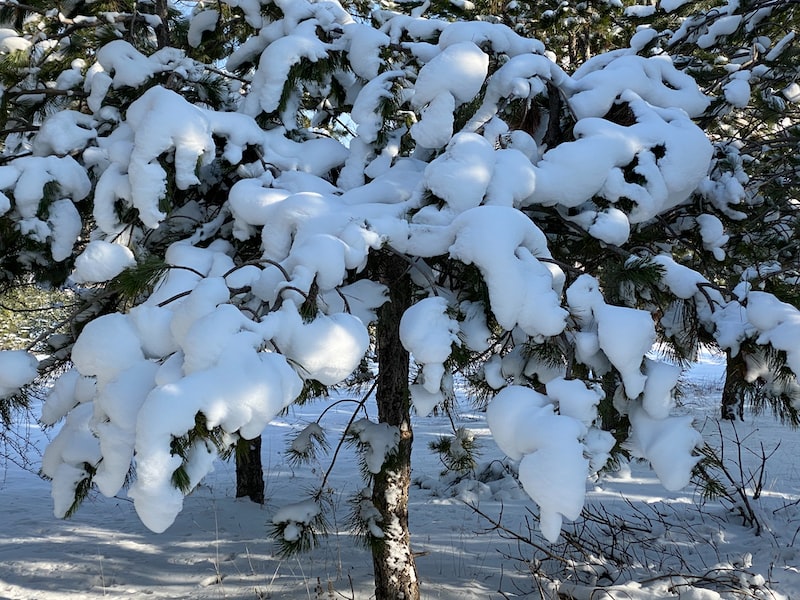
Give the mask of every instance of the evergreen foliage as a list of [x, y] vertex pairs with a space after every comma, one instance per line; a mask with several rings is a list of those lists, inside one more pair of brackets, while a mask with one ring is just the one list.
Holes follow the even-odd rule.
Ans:
[[[129, 479], [137, 510], [149, 528], [164, 530], [214, 454], [226, 459], [287, 406], [376, 380], [380, 422], [353, 418], [346, 434], [362, 455], [362, 477], [374, 488], [353, 500], [353, 524], [375, 544], [376, 565], [403, 544], [408, 556], [406, 585], [414, 568], [404, 521], [412, 434], [409, 412], [447, 411], [455, 375], [467, 378], [477, 403], [488, 406], [491, 427], [503, 451], [521, 462], [519, 479], [540, 505], [545, 536], [557, 537], [562, 519], [579, 514], [585, 473], [627, 454], [650, 461], [665, 484], [680, 487], [704, 452], [688, 421], [671, 415], [678, 376], [672, 366], [646, 356], [655, 341], [681, 366], [695, 359], [702, 345], [716, 344], [742, 363], [736, 393], [797, 424], [800, 358], [779, 327], [800, 328], [797, 306], [797, 168], [798, 52], [786, 29], [797, 20], [796, 2], [686, 2], [675, 9], [565, 0], [557, 3], [406, 2], [404, 15], [388, 3], [295, 1], [197, 3], [189, 14], [162, 0], [145, 4], [116, 0], [49, 7], [37, 0], [27, 5], [3, 5], [0, 16], [9, 26], [0, 39], [0, 290], [24, 283], [71, 288], [80, 301], [65, 332], [52, 327], [51, 355], [37, 367], [44, 375], [57, 359], [66, 388], [46, 401], [56, 417], [79, 413], [98, 446], [84, 457], [54, 457], [86, 476], [68, 481], [50, 472], [60, 513], [69, 516], [93, 486], [110, 495]], [[326, 529], [326, 480], [307, 500], [274, 515], [272, 532], [283, 554], [310, 548]], [[555, 456], [578, 482], [559, 507], [537, 496], [543, 456]], [[431, 443], [449, 470], [474, 470], [475, 440], [454, 425], [454, 435]], [[328, 446], [321, 418], [290, 442], [291, 462], [315, 460]], [[2, 417], [35, 377], [7, 384], [0, 371]], [[137, 424], [121, 418], [112, 385], [123, 387]], [[116, 429], [126, 434], [125, 451], [101, 445]], [[28, 358], [3, 351], [0, 366]], [[665, 458], [655, 430], [675, 448]], [[70, 379], [91, 378], [91, 392]], [[67, 446], [78, 426], [63, 429]]]

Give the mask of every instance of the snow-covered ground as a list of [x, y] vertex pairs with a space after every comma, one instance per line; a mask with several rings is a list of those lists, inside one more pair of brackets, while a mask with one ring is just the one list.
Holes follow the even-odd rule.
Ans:
[[[548, 588], [548, 579], [531, 573], [549, 574], [577, 597], [718, 599], [706, 589], [724, 592], [728, 584], [748, 590], [749, 597], [800, 599], [800, 461], [800, 437], [766, 415], [718, 428], [715, 418], [722, 368], [719, 360], [709, 356], [692, 370], [684, 384], [684, 406], [693, 410], [709, 441], [716, 446], [721, 431], [730, 460], [736, 456], [735, 433], [744, 441], [745, 475], [758, 466], [762, 443], [767, 454], [781, 443], [767, 463], [763, 494], [751, 506], [766, 527], [759, 537], [719, 501], [699, 502], [699, 491], [691, 486], [679, 493], [666, 493], [646, 467], [636, 464], [589, 485], [590, 520], [564, 527], [568, 535], [551, 547], [537, 534], [528, 545], [534, 504], [505, 480], [452, 482], [438, 477], [442, 465], [426, 444], [450, 428], [446, 417], [433, 416], [415, 421], [414, 477], [419, 483], [411, 493], [412, 540], [425, 599], [539, 598]], [[318, 465], [293, 469], [284, 456], [286, 435], [317, 417], [319, 405], [296, 407], [267, 428], [263, 448], [268, 501], [263, 507], [234, 497], [235, 476], [231, 465], [221, 464], [187, 500], [183, 512], [164, 534], [154, 534], [139, 522], [129, 499], [92, 496], [70, 521], [53, 518], [49, 484], [7, 459], [0, 472], [0, 599], [189, 598], [368, 598], [372, 596], [371, 556], [347, 531], [348, 500], [362, 485], [351, 450], [344, 451], [332, 478], [332, 530], [337, 531], [310, 554], [281, 559], [267, 532], [272, 515], [278, 507], [302, 499], [327, 469], [329, 457], [321, 456]], [[461, 407], [461, 424], [473, 430], [482, 445], [481, 463], [492, 464], [499, 477], [501, 454], [492, 441], [482, 413]], [[345, 403], [327, 412], [326, 426], [341, 431], [351, 416]], [[605, 586], [616, 583], [611, 596], [592, 595], [592, 584]], [[583, 530], [581, 552], [568, 545], [576, 529]], [[28, 436], [42, 448], [46, 435], [34, 427]], [[608, 561], [594, 559], [594, 542], [604, 546]], [[470, 508], [472, 502], [490, 519], [500, 519], [499, 528]]]

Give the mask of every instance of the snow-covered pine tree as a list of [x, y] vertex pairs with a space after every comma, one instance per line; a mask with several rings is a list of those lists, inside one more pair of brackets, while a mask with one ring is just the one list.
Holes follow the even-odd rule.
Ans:
[[[800, 16], [796, 3], [755, 1], [745, 2], [660, 2], [658, 10], [638, 11], [658, 34], [649, 43], [649, 52], [670, 54], [678, 67], [695, 77], [703, 90], [716, 98], [697, 120], [715, 144], [715, 154], [708, 184], [704, 185], [698, 202], [683, 214], [672, 217], [672, 228], [681, 235], [692, 235], [696, 241], [687, 240], [682, 244], [687, 250], [681, 260], [707, 275], [713, 282], [733, 291], [739, 286], [772, 292], [784, 301], [798, 307], [797, 284], [797, 253], [793, 251], [798, 225], [797, 201], [798, 195], [797, 153], [788, 149], [796, 147], [800, 130], [797, 126], [799, 95], [798, 49], [795, 38]], [[746, 402], [757, 411], [769, 406], [781, 420], [797, 425], [798, 384], [783, 351], [766, 348], [755, 341], [760, 331], [751, 331], [744, 335], [739, 348], [727, 347], [728, 365], [721, 410], [723, 419], [741, 417]]]
[[[539, 506], [544, 536], [555, 540], [563, 521], [581, 513], [587, 475], [603, 467], [616, 444], [649, 461], [669, 489], [687, 484], [700, 440], [689, 418], [671, 415], [679, 368], [647, 357], [659, 327], [677, 329], [673, 307], [688, 299], [721, 347], [733, 348], [746, 334], [785, 353], [794, 373], [800, 372], [799, 355], [786, 339], [800, 327], [796, 310], [761, 291], [729, 303], [702, 274], [674, 260], [680, 249], [665, 236], [639, 243], [652, 224], [693, 201], [708, 180], [713, 144], [691, 119], [706, 112], [711, 100], [665, 56], [641, 57], [642, 37], [627, 48], [593, 57], [569, 74], [546, 55], [544, 45], [499, 23], [425, 18], [424, 6], [409, 16], [383, 8], [360, 20], [332, 0], [255, 0], [196, 6], [183, 25], [177, 13], [166, 29], [157, 13], [101, 11], [111, 37], [52, 88], [80, 91], [70, 110], [38, 115], [5, 152], [0, 170], [0, 221], [36, 250], [18, 259], [20, 274], [41, 277], [37, 264], [59, 264], [87, 306], [76, 318], [74, 343], [59, 345], [73, 366], [57, 379], [43, 408], [44, 423], [65, 422], [43, 458], [42, 471], [52, 479], [56, 515], [70, 514], [91, 486], [110, 496], [126, 485], [142, 522], [156, 532], [171, 526], [185, 496], [238, 441], [254, 439], [283, 408], [323, 387], [345, 384], [377, 341], [379, 422], [353, 421], [349, 433], [361, 449], [372, 490], [358, 499], [362, 528], [373, 542], [378, 598], [415, 598], [419, 594], [406, 520], [411, 406], [423, 417], [447, 396], [452, 368], [466, 363], [491, 396], [487, 409], [491, 431], [503, 451], [520, 462], [520, 482]], [[285, 548], [308, 546], [323, 518], [324, 488], [319, 493], [272, 516]], [[0, 358], [3, 397], [36, 378], [36, 360], [22, 352], [2, 352]], [[38, 57], [36, 21], [68, 19], [63, 11], [35, 12], [3, 42]], [[603, 284], [616, 263], [616, 270], [650, 283], [651, 294]], [[74, 32], [66, 27], [51, 52], [67, 52]], [[419, 369], [409, 383], [407, 352]], [[629, 422], [611, 435], [602, 424]], [[142, 22], [141, 36], [130, 35], [130, 24]], [[519, 114], [535, 113], [521, 128]]]
[[[797, 226], [797, 154], [788, 150], [797, 144], [798, 78], [797, 46], [794, 39], [800, 16], [795, 2], [717, 2], [704, 0], [623, 5], [562, 2], [555, 6], [517, 2], [503, 17], [519, 30], [538, 30], [550, 48], [561, 44], [560, 60], [569, 62], [579, 39], [594, 41], [585, 47], [590, 54], [615, 49], [614, 36], [627, 36], [642, 55], [669, 56], [677, 68], [691, 75], [712, 99], [707, 108], [693, 120], [705, 130], [716, 147], [709, 178], [694, 202], [677, 207], [657, 221], [637, 228], [639, 243], [667, 250], [666, 239], [674, 241], [670, 252], [677, 261], [704, 274], [727, 300], [737, 298], [733, 291], [740, 283], [773, 293], [797, 307], [796, 279], [797, 267], [793, 243]], [[797, 424], [795, 377], [787, 367], [785, 354], [754, 342], [759, 333], [751, 330], [736, 349], [727, 348], [729, 363], [722, 398], [722, 418], [736, 417], [747, 403], [757, 411], [769, 405], [780, 419]], [[659, 328], [662, 343], [679, 359], [692, 360], [700, 343], [713, 344], [714, 323], [699, 323], [695, 298], [687, 298], [668, 311], [686, 321], [686, 326]], [[652, 297], [652, 277], [635, 282], [611, 267], [603, 280], [607, 290], [621, 283], [630, 291], [643, 284], [647, 295]], [[580, 35], [589, 20], [598, 23], [605, 18], [615, 25], [604, 28], [588, 37]], [[623, 294], [618, 301], [631, 303], [630, 294]], [[570, 246], [569, 255], [574, 257], [581, 250]]]

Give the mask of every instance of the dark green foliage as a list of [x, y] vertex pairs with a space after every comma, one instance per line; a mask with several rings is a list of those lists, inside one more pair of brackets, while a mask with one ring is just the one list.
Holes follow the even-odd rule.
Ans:
[[331, 509], [331, 501], [327, 494], [316, 490], [305, 503], [316, 503], [316, 514], [310, 516], [309, 522], [300, 522], [288, 520], [281, 522], [271, 522], [268, 526], [269, 534], [275, 541], [278, 556], [286, 558], [310, 551], [316, 546], [319, 538], [327, 536], [330, 529], [330, 524], [327, 516]]
[[451, 472], [462, 476], [474, 472], [477, 465], [477, 458], [480, 454], [480, 444], [471, 431], [462, 427], [458, 427], [452, 436], [441, 436], [428, 444], [429, 449], [437, 453], [445, 469], [441, 475]]
[[[312, 83], [318, 85], [324, 82], [332, 81], [333, 73], [349, 70], [349, 66], [345, 56], [340, 52], [330, 51], [327, 57], [313, 61], [304, 58], [290, 67], [288, 75], [282, 91], [277, 110], [278, 114], [285, 110], [291, 97], [302, 90], [305, 82]], [[342, 86], [331, 86], [331, 92], [343, 92]], [[336, 104], [345, 98], [332, 98]], [[317, 100], [312, 100], [316, 106]], [[302, 113], [298, 110], [298, 116]]]
[[65, 519], [70, 518], [75, 514], [82, 503], [88, 496], [92, 488], [93, 477], [96, 472], [96, 467], [84, 461], [83, 466], [85, 476], [79, 481], [76, 487], [74, 500], [65, 513], [64, 517]]
[[326, 397], [330, 392], [329, 388], [315, 379], [305, 379], [303, 383], [303, 388], [299, 396], [295, 401], [297, 404], [302, 405], [310, 401]]
[[599, 274], [606, 301], [611, 304], [637, 306], [635, 299], [645, 297], [652, 301], [664, 296], [659, 287], [665, 271], [662, 266], [652, 261], [650, 257], [640, 257], [632, 256], [626, 260], [621, 260], [617, 257], [611, 257], [604, 262]]
[[730, 499], [730, 494], [728, 489], [719, 476], [715, 474], [715, 471], [720, 469], [723, 465], [722, 461], [717, 452], [713, 447], [706, 443], [697, 450], [702, 458], [695, 467], [693, 474], [703, 501], [716, 500], [720, 498]]
[[224, 434], [220, 425], [209, 429], [205, 415], [201, 412], [197, 412], [195, 416], [195, 426], [182, 436], [172, 438], [170, 445], [170, 453], [181, 457], [184, 461], [172, 474], [172, 484], [184, 493], [188, 493], [191, 489], [190, 479], [185, 467], [190, 451], [202, 444], [207, 452], [217, 451], [222, 459], [230, 458], [235, 447], [231, 443], [230, 438]]
[[[741, 355], [735, 359], [741, 368], [729, 370], [726, 382], [730, 394], [737, 398], [742, 405], [748, 407], [756, 414], [770, 411], [777, 420], [794, 428], [800, 427], [800, 414], [795, 404], [797, 400], [797, 386], [796, 377], [787, 364], [785, 352], [776, 350], [770, 346], [757, 346], [751, 342], [744, 344], [740, 350]], [[766, 380], [763, 375], [754, 379], [748, 375], [748, 370], [752, 369], [752, 365], [761, 366], [760, 372], [768, 374]]]
[[27, 409], [30, 405], [30, 399], [23, 389], [20, 393], [5, 397], [0, 398], [0, 428], [10, 428], [12, 424], [12, 419], [15, 411]]
[[123, 271], [112, 280], [109, 285], [112, 290], [120, 295], [123, 300], [134, 303], [143, 296], [151, 292], [158, 281], [163, 275], [169, 267], [160, 256], [152, 255], [137, 262], [136, 265]]
[[321, 453], [326, 453], [330, 450], [330, 446], [326, 438], [324, 430], [316, 422], [310, 424], [295, 435], [291, 436], [287, 445], [286, 456], [290, 465], [296, 467], [302, 464], [307, 464], [311, 462], [316, 461]]

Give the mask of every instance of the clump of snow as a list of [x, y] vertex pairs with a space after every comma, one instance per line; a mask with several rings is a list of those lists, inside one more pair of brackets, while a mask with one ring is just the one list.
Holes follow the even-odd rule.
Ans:
[[359, 494], [355, 512], [358, 521], [363, 524], [371, 536], [380, 539], [384, 538], [385, 534], [380, 525], [383, 519], [380, 512], [372, 501], [370, 488], [363, 488]]
[[734, 33], [739, 27], [742, 21], [742, 15], [731, 15], [729, 14], [715, 19], [709, 25], [706, 32], [698, 38], [697, 45], [701, 48], [706, 49], [716, 44], [718, 38], [724, 36]]
[[700, 227], [700, 232], [703, 243], [705, 249], [711, 251], [715, 259], [721, 261], [725, 259], [725, 251], [722, 247], [728, 242], [729, 236], [724, 233], [724, 226], [717, 216], [707, 214], [701, 214], [696, 217], [696, 221]]
[[122, 372], [114, 379], [101, 387], [94, 402], [94, 412], [91, 424], [93, 433], [98, 439], [103, 459], [97, 466], [93, 481], [101, 493], [108, 497], [115, 495], [124, 485], [133, 458], [136, 429], [137, 415], [146, 397], [155, 385], [155, 377], [160, 365], [151, 361], [141, 360]]
[[757, 343], [770, 345], [776, 349], [786, 352], [787, 365], [800, 378], [800, 349], [797, 344], [798, 335], [800, 335], [800, 311], [792, 305], [780, 301], [773, 295], [763, 292], [753, 292], [749, 294], [747, 298], [747, 319], [759, 332]]
[[378, 77], [381, 64], [380, 55], [381, 49], [389, 45], [391, 40], [386, 34], [372, 27], [355, 22], [347, 24], [343, 28], [345, 35], [349, 42], [349, 49], [348, 53], [351, 67], [354, 73], [365, 80], [370, 81]]
[[5, 28], [0, 28], [0, 53], [5, 54], [9, 54], [15, 52], [23, 52], [28, 51], [31, 47], [31, 41], [19, 35], [19, 34], [15, 29]]
[[663, 10], [667, 12], [671, 12], [676, 10], [690, 1], [691, 0], [661, 0], [659, 5]]
[[646, 378], [641, 369], [645, 356], [650, 350], [655, 340], [655, 328], [652, 316], [647, 311], [606, 304], [600, 291], [598, 280], [588, 275], [582, 275], [567, 289], [567, 299], [572, 312], [580, 320], [582, 330], [595, 334], [597, 347], [620, 373], [626, 394], [630, 398], [636, 398], [644, 389]]
[[551, 258], [544, 235], [528, 217], [510, 207], [482, 206], [464, 212], [453, 221], [455, 240], [449, 250], [451, 256], [468, 264], [475, 264], [480, 270], [489, 289], [490, 307], [500, 325], [510, 331], [518, 324], [527, 334], [549, 336], [559, 334], [565, 328], [567, 313], [561, 306], [556, 289], [559, 285], [562, 274], [551, 269], [537, 258]]
[[443, 146], [452, 135], [452, 118], [453, 110], [460, 105], [471, 100], [478, 94], [488, 72], [489, 57], [470, 40], [445, 46], [444, 50], [424, 65], [417, 76], [412, 103], [417, 108], [428, 105], [428, 109], [423, 111], [421, 120], [412, 126], [411, 131], [413, 138], [424, 147], [435, 148]]
[[282, 526], [282, 532], [283, 537], [286, 542], [295, 542], [299, 540], [305, 528], [312, 524], [319, 516], [322, 510], [319, 502], [313, 499], [309, 499], [303, 501], [287, 505], [282, 507], [276, 511], [272, 518], [272, 524]]
[[593, 387], [587, 387], [582, 380], [567, 380], [559, 377], [546, 383], [547, 395], [558, 404], [559, 414], [571, 417], [581, 422], [589, 428], [597, 417], [597, 406], [604, 395], [602, 391]]
[[97, 137], [97, 132], [95, 128], [95, 120], [92, 116], [70, 110], [64, 110], [54, 114], [43, 122], [33, 141], [32, 150], [35, 155], [42, 156], [55, 155], [62, 156], [85, 148], [89, 142]]
[[792, 83], [782, 90], [783, 96], [789, 101], [795, 103], [800, 103], [800, 84], [796, 83]]
[[38, 374], [37, 366], [39, 361], [32, 355], [25, 351], [19, 350], [5, 350], [0, 352], [0, 398], [2, 398], [18, 393], [20, 388], [33, 382]]
[[569, 416], [557, 415], [548, 397], [522, 386], [507, 386], [496, 395], [487, 408], [487, 422], [498, 446], [512, 459], [521, 459], [519, 467], [519, 480], [528, 494], [540, 507], [540, 529], [547, 540], [555, 541], [559, 535], [563, 518], [571, 520], [577, 519], [583, 507], [585, 496], [585, 485], [590, 463], [584, 456], [584, 447], [579, 440], [587, 431], [586, 426], [580, 421]]
[[76, 258], [74, 271], [71, 276], [72, 280], [78, 283], [93, 283], [107, 281], [114, 278], [126, 269], [135, 265], [136, 261], [131, 250], [123, 245], [102, 240], [95, 240], [90, 242], [81, 254]]
[[646, 359], [645, 364], [645, 370], [647, 378], [643, 392], [642, 405], [647, 414], [656, 419], [664, 419], [668, 417], [675, 404], [673, 393], [681, 374], [680, 367], [665, 362]]
[[10, 165], [4, 166], [0, 176], [0, 189], [9, 189], [13, 186], [15, 206], [22, 219], [35, 219], [41, 201], [45, 194], [45, 185], [49, 183], [57, 183], [61, 198], [70, 198], [76, 201], [86, 198], [90, 193], [92, 186], [85, 169], [71, 156], [25, 156], [13, 160]]
[[50, 229], [51, 245], [51, 254], [54, 261], [59, 262], [65, 260], [72, 255], [73, 248], [79, 237], [83, 226], [81, 217], [73, 202], [68, 199], [62, 199], [54, 202], [48, 209], [48, 225]]
[[412, 403], [417, 414], [422, 417], [428, 416], [434, 409], [438, 405], [444, 402], [444, 394], [438, 389], [433, 392], [428, 391], [424, 385], [420, 384], [411, 384], [409, 388]]
[[351, 112], [351, 118], [357, 125], [358, 139], [352, 141], [363, 142], [369, 144], [376, 140], [379, 132], [384, 125], [380, 109], [381, 103], [392, 97], [391, 88], [396, 78], [404, 75], [403, 71], [386, 71], [370, 79], [359, 92], [353, 104]]
[[155, 64], [128, 42], [124, 40], [114, 40], [101, 47], [97, 52], [97, 61], [111, 77], [112, 87], [117, 88], [125, 86], [138, 87], [157, 72]]
[[491, 180], [494, 168], [495, 154], [493, 148], [485, 138], [476, 134], [468, 133], [460, 133], [453, 136], [444, 153], [431, 162], [425, 169], [425, 182], [428, 189], [447, 203], [457, 214], [480, 205]]
[[88, 425], [93, 415], [93, 407], [90, 402], [78, 406], [69, 412], [64, 423], [56, 436], [47, 447], [42, 457], [41, 472], [52, 479], [51, 486], [51, 495], [53, 499], [53, 512], [56, 517], [63, 518], [75, 500], [75, 490], [80, 482], [89, 477], [84, 464], [95, 465], [101, 458], [99, 442], [92, 434]]
[[415, 360], [422, 365], [422, 385], [428, 393], [434, 394], [440, 390], [445, 369], [443, 363], [449, 358], [453, 343], [460, 343], [457, 334], [459, 330], [457, 321], [447, 315], [448, 305], [445, 298], [436, 296], [424, 299], [411, 306], [402, 316], [400, 324], [400, 338], [404, 347], [413, 355]]
[[295, 363], [305, 378], [316, 380], [325, 385], [331, 385], [341, 382], [354, 371], [361, 361], [369, 346], [370, 338], [364, 323], [356, 317], [345, 313], [338, 313], [331, 315], [320, 315], [308, 323], [302, 323], [301, 318], [293, 304], [287, 303], [287, 308], [281, 312], [289, 323], [275, 338], [275, 343], [283, 354]]
[[158, 358], [169, 355], [178, 350], [178, 345], [171, 332], [171, 323], [174, 312], [170, 309], [149, 304], [142, 304], [131, 309], [127, 315], [134, 326], [141, 340], [142, 350], [147, 358]]
[[[135, 443], [137, 478], [128, 492], [142, 521], [152, 531], [161, 532], [170, 527], [183, 505], [183, 493], [172, 485], [171, 475], [183, 462], [182, 457], [172, 454], [170, 445], [172, 438], [182, 436], [195, 426], [195, 415], [202, 413], [209, 429], [219, 426], [226, 432], [238, 432], [245, 440], [258, 436], [269, 421], [296, 398], [302, 389], [302, 381], [282, 356], [275, 353], [259, 352], [253, 348], [254, 340], [246, 336], [232, 335], [216, 366], [195, 372], [173, 382], [160, 385], [148, 394], [138, 414]], [[217, 451], [200, 441], [194, 451], [185, 458], [190, 490], [210, 471]]]
[[387, 287], [381, 284], [368, 279], [361, 279], [349, 285], [339, 287], [335, 290], [324, 295], [324, 299], [330, 313], [341, 312], [347, 312], [360, 319], [365, 326], [377, 320], [376, 310], [388, 300]]
[[75, 343], [72, 352], [72, 360], [81, 375], [95, 376], [101, 384], [114, 379], [123, 371], [144, 359], [139, 337], [130, 320], [126, 315], [115, 313], [96, 318], [85, 326]]
[[283, 89], [291, 67], [303, 60], [315, 62], [328, 56], [328, 45], [321, 41], [314, 32], [316, 25], [315, 20], [306, 20], [296, 26], [292, 34], [277, 39], [269, 44], [261, 54], [258, 66], [253, 76], [251, 93], [246, 97], [243, 109], [246, 114], [255, 116], [262, 112], [270, 113], [278, 109]]
[[324, 439], [324, 431], [320, 425], [316, 422], [312, 422], [307, 425], [291, 442], [290, 446], [292, 451], [300, 455], [308, 455], [312, 450], [314, 446], [314, 441]]
[[400, 439], [400, 432], [398, 428], [384, 423], [375, 423], [367, 419], [361, 419], [353, 422], [347, 432], [357, 438], [359, 444], [363, 446], [365, 463], [370, 473], [376, 474], [380, 472], [388, 456], [395, 453]]
[[774, 61], [778, 59], [785, 49], [791, 45], [797, 35], [796, 31], [792, 30], [787, 33], [770, 49], [765, 58], [768, 61]]
[[747, 69], [734, 73], [730, 80], [723, 86], [723, 92], [726, 101], [735, 107], [742, 108], [746, 107], [750, 101], [751, 89], [749, 81], [751, 74]]
[[459, 306], [460, 311], [463, 315], [463, 320], [459, 320], [459, 338], [468, 349], [478, 352], [483, 352], [489, 348], [492, 333], [487, 324], [485, 310], [485, 306], [479, 302], [464, 301]]
[[180, 189], [185, 189], [200, 182], [195, 171], [199, 162], [209, 163], [214, 146], [208, 121], [200, 109], [185, 100], [174, 92], [157, 86], [149, 89], [137, 100], [131, 104], [127, 112], [127, 122], [134, 132], [133, 147], [127, 169], [130, 182], [131, 200], [145, 225], [156, 228], [165, 215], [159, 208], [159, 202], [166, 194], [166, 173], [157, 160], [164, 152], [174, 149], [175, 184]]
[[688, 485], [694, 468], [701, 458], [699, 454], [694, 453], [695, 448], [701, 446], [703, 441], [700, 432], [693, 428], [691, 415], [671, 416], [664, 418], [654, 418], [639, 403], [635, 403], [629, 413], [631, 425], [630, 437], [626, 443], [633, 455], [648, 460], [663, 486], [668, 490], [675, 491]]
[[570, 100], [570, 105], [578, 117], [603, 116], [611, 107], [616, 99], [625, 91], [633, 92], [651, 105], [661, 107], [680, 107], [691, 117], [697, 117], [709, 106], [711, 99], [702, 93], [691, 76], [677, 69], [668, 57], [661, 56], [646, 58], [635, 55], [622, 55], [610, 60], [607, 55], [599, 55], [585, 62], [574, 74], [575, 84], [575, 91]]
[[215, 31], [219, 17], [219, 11], [212, 9], [205, 9], [192, 16], [187, 34], [187, 41], [191, 47], [196, 48], [202, 43], [202, 37], [205, 32], [210, 31]]
[[63, 418], [79, 401], [76, 397], [76, 387], [82, 375], [75, 369], [70, 369], [55, 381], [48, 393], [46, 400], [42, 406], [41, 421], [46, 425], [53, 425]]

